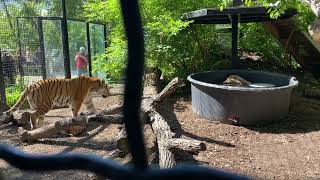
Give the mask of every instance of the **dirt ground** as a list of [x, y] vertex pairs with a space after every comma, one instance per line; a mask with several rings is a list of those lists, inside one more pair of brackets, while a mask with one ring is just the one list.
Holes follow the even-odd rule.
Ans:
[[[192, 112], [190, 92], [182, 96], [177, 94], [165, 100], [160, 108], [160, 112], [168, 121], [173, 131], [179, 136], [194, 138], [205, 142], [207, 146], [207, 150], [199, 153], [197, 156], [186, 156], [180, 159], [179, 163], [189, 163], [218, 168], [231, 172], [249, 176], [255, 179], [320, 179], [320, 100], [305, 98], [301, 96], [300, 91], [295, 90], [292, 99], [291, 111], [287, 118], [284, 119], [267, 126], [257, 127], [243, 127], [223, 124], [218, 122], [209, 121], [198, 116]], [[21, 143], [19, 140], [19, 133], [16, 127], [0, 127], [0, 142], [14, 145], [29, 153], [44, 153], [49, 154], [67, 152], [80, 152], [91, 153], [100, 156], [106, 155], [116, 149], [115, 140], [118, 130], [119, 125], [91, 122], [86, 132], [77, 137], [60, 136], [55, 138], [40, 140], [34, 143]], [[33, 172], [24, 172], [12, 167], [3, 161], [0, 161], [0, 167], [2, 171], [7, 179], [91, 179], [92, 174], [86, 172], [76, 171], [68, 171], [37, 173]], [[95, 98], [94, 103], [98, 109], [102, 109], [122, 101], [122, 95], [110, 97], [106, 99], [99, 98]], [[70, 109], [60, 109], [49, 112], [45, 120], [47, 124], [71, 115]]]

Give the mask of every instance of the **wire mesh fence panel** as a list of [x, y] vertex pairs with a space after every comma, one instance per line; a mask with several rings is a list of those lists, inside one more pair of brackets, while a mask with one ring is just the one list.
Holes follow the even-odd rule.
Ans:
[[[42, 21], [38, 17], [53, 17], [61, 16], [61, 0], [55, 0], [50, 1], [46, 0], [28, 1], [12, 0], [0, 0], [0, 43], [2, 67], [0, 75], [3, 75], [0, 88], [1, 98], [1, 102], [5, 101], [10, 107], [16, 102], [26, 85], [41, 79], [47, 78], [46, 67], [46, 54], [44, 46], [44, 38], [43, 29], [47, 25], [42, 25]], [[59, 38], [62, 35], [58, 35]], [[0, 109], [4, 109], [1, 106]]]
[[39, 20], [36, 18], [18, 18], [18, 27], [17, 32], [18, 30], [19, 46], [20, 46], [18, 50], [19, 52], [20, 58], [20, 63], [22, 64], [23, 72], [24, 83], [26, 84], [30, 84], [34, 82], [35, 81], [41, 80], [43, 79], [42, 72], [44, 67], [42, 67], [42, 53], [39, 41]]
[[101, 69], [101, 67], [96, 66], [96, 62], [99, 61], [104, 61], [104, 57], [102, 56], [105, 51], [104, 29], [104, 27], [103, 25], [90, 23], [89, 28], [90, 26], [90, 33], [91, 61], [93, 65], [93, 76], [96, 76], [102, 78], [106, 80], [105, 72]]
[[[25, 87], [35, 81], [50, 78], [62, 78], [66, 76], [66, 69], [64, 59], [64, 51], [62, 42], [67, 42], [62, 40], [63, 37], [61, 27], [62, 15], [61, 0], [54, 0], [50, 1], [46, 0], [32, 1], [4, 0], [0, 0], [0, 44], [2, 64], [3, 83], [0, 82], [0, 100], [5, 101], [10, 106], [16, 102]], [[86, 30], [88, 28], [84, 20], [83, 12], [86, 1], [71, 0], [66, 2], [67, 17], [68, 21], [70, 69], [74, 78], [80, 74], [89, 75], [88, 71], [92, 66], [85, 62], [85, 67], [78, 71], [80, 65], [75, 60], [76, 55], [80, 53], [80, 48], [83, 47], [82, 54], [87, 60], [91, 59], [93, 62], [97, 55], [104, 52], [104, 30], [102, 25], [90, 23], [89, 28], [89, 38]], [[104, 78], [103, 72], [95, 73], [94, 76], [98, 76]], [[90, 53], [87, 48], [90, 48]]]
[[61, 28], [61, 21], [59, 20], [44, 20], [43, 22], [44, 36], [45, 56], [46, 72], [47, 78], [64, 78], [65, 74], [63, 58], [63, 49], [62, 45]]
[[72, 77], [74, 77], [78, 76], [82, 74], [85, 75], [89, 75], [88, 70], [88, 61], [87, 63], [88, 58], [87, 57], [88, 53], [87, 49], [86, 28], [86, 24], [83, 22], [72, 21], [68, 21], [69, 44], [69, 49], [70, 55], [69, 53]]
[[87, 0], [68, 0], [66, 1], [66, 5], [67, 15], [68, 19], [76, 19], [81, 20], [79, 19], [85, 20], [84, 8], [85, 4], [86, 6]]
[[16, 53], [17, 45], [17, 35], [15, 30], [16, 28], [16, 23], [15, 19], [12, 15], [11, 9], [13, 8], [13, 4], [9, 1], [1, 1], [0, 6], [1, 11], [0, 12], [0, 28], [1, 26], [0, 37], [1, 63], [2, 65], [0, 74], [2, 82], [0, 87], [1, 91], [1, 104], [0, 111], [5, 110], [7, 105], [13, 104], [16, 97], [20, 95], [21, 89], [23, 89], [20, 82], [24, 79], [21, 78], [21, 71], [19, 71], [19, 61], [18, 57]]

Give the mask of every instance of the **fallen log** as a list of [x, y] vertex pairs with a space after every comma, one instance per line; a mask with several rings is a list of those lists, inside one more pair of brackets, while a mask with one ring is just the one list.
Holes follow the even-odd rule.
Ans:
[[201, 151], [202, 151], [206, 150], [206, 146], [203, 142], [191, 139], [178, 138], [174, 138], [170, 140], [168, 140], [167, 146], [170, 150], [179, 149], [180, 149], [192, 154], [196, 154], [196, 155]]
[[77, 126], [82, 126], [86, 124], [87, 124], [88, 120], [86, 116], [80, 116], [78, 117], [72, 117], [57, 121], [57, 122], [35, 129], [31, 131], [25, 131], [25, 132], [21, 134], [21, 140], [24, 141], [29, 141], [44, 138], [46, 138], [58, 133], [58, 132], [63, 131], [67, 131], [70, 127]]
[[97, 113], [92, 115], [89, 115], [88, 117], [88, 121], [94, 121], [102, 123], [121, 124], [123, 121], [123, 115], [116, 114], [114, 115], [107, 115], [103, 114], [100, 112]]
[[122, 125], [120, 130], [118, 134], [116, 139], [117, 139], [116, 141], [117, 147], [119, 150], [125, 154], [128, 154], [129, 152], [128, 145], [128, 141], [126, 132], [124, 126]]
[[172, 138], [176, 135], [170, 129], [170, 127], [162, 116], [157, 112], [153, 110], [149, 113], [150, 119], [151, 124], [155, 134], [156, 134], [158, 147], [159, 149], [159, 166], [164, 168], [168, 168], [173, 167], [176, 163], [174, 159], [174, 156], [172, 152], [176, 149], [180, 149], [193, 154], [198, 154], [200, 150], [201, 151], [202, 151], [206, 150], [206, 146], [203, 142], [191, 139], [176, 138]]
[[150, 120], [151, 124], [156, 136], [157, 140], [159, 155], [159, 166], [162, 168], [170, 168], [175, 166], [176, 162], [174, 158], [174, 154], [169, 150], [168, 146], [169, 142], [173, 136], [175, 134], [171, 132], [171, 131], [169, 126], [161, 115], [155, 111], [153, 111], [149, 114], [150, 116]]
[[50, 137], [62, 131], [66, 131], [71, 133], [75, 135], [78, 134], [83, 131], [86, 126], [89, 120], [90, 121], [97, 120], [101, 122], [101, 121], [111, 123], [115, 123], [119, 124], [122, 122], [122, 118], [124, 118], [120, 115], [102, 115], [98, 113], [97, 114], [88, 116], [84, 115], [81, 115], [77, 117], [70, 117], [63, 119], [51, 124], [44, 126], [38, 128], [33, 130], [24, 132], [21, 136], [21, 140], [24, 141], [28, 141]]
[[114, 105], [109, 107], [105, 109], [100, 111], [99, 114], [106, 115], [114, 114], [118, 114], [122, 112], [122, 104], [116, 104], [118, 105]]
[[[156, 110], [157, 105], [163, 101], [167, 97], [177, 90], [176, 89], [184, 85], [182, 81], [178, 78], [174, 78], [159, 94], [154, 90], [158, 87], [151, 87], [152, 91], [148, 90], [148, 87], [153, 86], [158, 82], [158, 76], [155, 75], [151, 76], [144, 76], [154, 79], [148, 80], [144, 87], [144, 91], [146, 91], [149, 93], [144, 93], [144, 95], [141, 106], [142, 117], [149, 117], [149, 122], [156, 137], [157, 144], [158, 148], [159, 158], [159, 164], [160, 168], [169, 168], [175, 166], [176, 163], [173, 152], [177, 149], [179, 149], [196, 154], [201, 151], [206, 149], [206, 145], [202, 142], [196, 140], [188, 139], [177, 138], [173, 138], [175, 134], [171, 131], [170, 127], [164, 118]], [[127, 141], [123, 128], [119, 133], [118, 137], [122, 137], [117, 140], [121, 142], [119, 148], [123, 148], [122, 143]], [[150, 157], [154, 156], [154, 153], [150, 153]]]
[[5, 114], [4, 112], [1, 118], [1, 124], [7, 124], [12, 123], [16, 125], [21, 126], [25, 129], [27, 130], [31, 130], [32, 128], [30, 120], [30, 112], [24, 110], [21, 110], [17, 111], [12, 114]]

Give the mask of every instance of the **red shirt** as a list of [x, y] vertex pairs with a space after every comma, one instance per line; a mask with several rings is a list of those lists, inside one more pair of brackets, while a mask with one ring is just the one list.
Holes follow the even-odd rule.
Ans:
[[87, 62], [85, 57], [79, 54], [77, 54], [76, 58], [75, 56], [76, 61], [76, 65], [77, 69], [85, 69], [87, 65]]

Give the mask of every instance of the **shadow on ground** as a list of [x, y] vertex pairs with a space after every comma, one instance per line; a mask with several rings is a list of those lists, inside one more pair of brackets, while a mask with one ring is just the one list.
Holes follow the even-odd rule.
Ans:
[[[175, 103], [180, 99], [178, 98], [170, 98], [166, 100], [166, 106], [163, 108], [160, 108], [160, 112], [165, 110], [163, 109], [168, 109], [164, 112], [166, 113], [161, 113], [161, 114], [167, 121], [171, 129], [176, 133], [175, 137], [179, 137], [184, 136], [209, 143], [212, 143], [227, 147], [235, 147], [233, 144], [226, 142], [216, 140], [206, 137], [196, 136], [198, 135], [193, 134], [182, 129], [181, 125], [178, 120], [174, 112], [184, 111], [186, 110], [186, 106], [184, 106], [178, 103]], [[190, 101], [190, 98], [186, 97], [183, 97], [183, 100], [186, 101]]]

